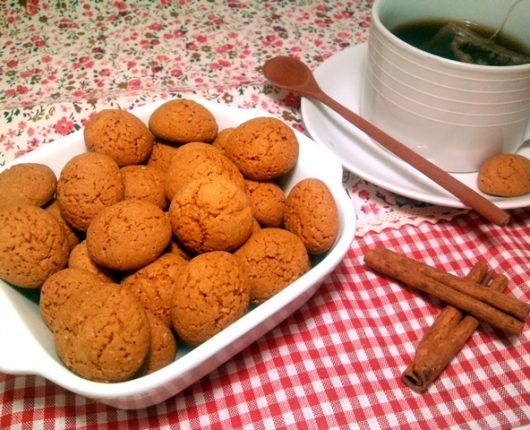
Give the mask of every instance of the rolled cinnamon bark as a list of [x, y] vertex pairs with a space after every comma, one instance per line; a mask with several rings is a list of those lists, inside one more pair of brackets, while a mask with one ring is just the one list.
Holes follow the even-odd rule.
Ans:
[[[372, 269], [401, 281], [410, 286], [428, 293], [453, 306], [470, 314], [511, 335], [518, 335], [523, 331], [524, 321], [512, 316], [515, 312], [510, 308], [510, 312], [505, 312], [494, 306], [462, 292], [429, 276], [424, 269], [426, 265], [383, 248], [375, 248], [365, 253], [365, 262]], [[529, 305], [514, 298], [510, 297], [510, 301], [501, 300], [503, 306], [507, 303], [514, 303], [514, 308], [523, 309]], [[482, 288], [478, 284], [467, 281], [475, 288]], [[498, 295], [507, 297], [500, 293], [494, 292]], [[498, 301], [494, 300], [495, 306]]]
[[[464, 316], [458, 309], [448, 305], [443, 310], [417, 346], [416, 354], [414, 360], [405, 370], [402, 375], [402, 379], [406, 385], [416, 392], [424, 392], [440, 374], [462, 348], [479, 325], [481, 321], [469, 315]], [[483, 271], [484, 263], [477, 263], [466, 278], [486, 285], [490, 279]], [[502, 275], [495, 276], [489, 287], [496, 291], [502, 291], [507, 284], [507, 278]], [[451, 322], [445, 322], [449, 315], [453, 316]]]

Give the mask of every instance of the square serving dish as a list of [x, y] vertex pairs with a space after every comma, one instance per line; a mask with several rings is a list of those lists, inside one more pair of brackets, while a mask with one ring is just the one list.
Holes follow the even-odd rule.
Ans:
[[[52, 334], [45, 325], [41, 317], [38, 305], [38, 291], [15, 288], [0, 280], [0, 371], [9, 374], [34, 374], [39, 375], [70, 391], [120, 409], [138, 409], [154, 405], [178, 393], [223, 363], [276, 326], [300, 307], [316, 292], [323, 280], [341, 261], [348, 250], [354, 237], [356, 218], [353, 206], [342, 185], [342, 166], [330, 151], [295, 130], [300, 149], [298, 162], [294, 170], [284, 177], [281, 184], [286, 193], [300, 180], [306, 177], [316, 177], [326, 182], [336, 201], [339, 217], [339, 235], [333, 247], [316, 262], [311, 270], [266, 302], [254, 308], [237, 321], [207, 341], [193, 349], [180, 348], [173, 363], [154, 373], [129, 381], [109, 384], [89, 381], [78, 376], [64, 366], [56, 353]], [[81, 130], [25, 155], [4, 167], [23, 162], [38, 162], [50, 166], [58, 177], [63, 166], [73, 156], [86, 151]], [[236, 126], [251, 118], [271, 115], [261, 110], [243, 110], [198, 99], [194, 99], [214, 113], [220, 129]], [[133, 113], [147, 123], [149, 116], [165, 100], [135, 109]]]

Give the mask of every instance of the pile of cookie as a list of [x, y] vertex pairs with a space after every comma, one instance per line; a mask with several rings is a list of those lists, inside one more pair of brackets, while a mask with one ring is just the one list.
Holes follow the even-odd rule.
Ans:
[[46, 164], [22, 163], [0, 172], [0, 278], [19, 288], [40, 288], [39, 306], [44, 321], [53, 334], [58, 355], [69, 369], [90, 381], [117, 382], [151, 373], [174, 361], [178, 343], [199, 345], [244, 315], [251, 304], [261, 304], [311, 269], [311, 256], [323, 254], [331, 248], [338, 234], [338, 211], [332, 194], [324, 182], [313, 177], [301, 180], [286, 194], [278, 182], [296, 167], [299, 149], [295, 133], [282, 121], [269, 117], [257, 117], [232, 128], [219, 129], [214, 115], [202, 105], [189, 99], [174, 99], [157, 107], [146, 124], [130, 112], [109, 108], [91, 115], [83, 131], [87, 152], [75, 156], [66, 163], [58, 178]]

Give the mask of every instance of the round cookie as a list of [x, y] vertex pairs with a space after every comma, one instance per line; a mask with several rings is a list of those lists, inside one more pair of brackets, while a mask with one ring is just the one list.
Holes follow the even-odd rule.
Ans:
[[195, 257], [187, 265], [179, 278], [174, 291], [173, 300], [171, 311], [173, 326], [180, 339], [191, 345], [197, 345], [205, 341], [225, 328], [244, 314], [249, 304], [248, 282], [245, 273], [238, 260], [232, 254], [222, 251], [215, 251], [202, 254]]
[[172, 142], [181, 143], [194, 142], [210, 142], [216, 137], [217, 131], [217, 123], [215, 118], [210, 111], [200, 104], [192, 100], [186, 99], [178, 99], [166, 102], [157, 108], [151, 115], [149, 119], [149, 127], [152, 133], [157, 137]]
[[175, 338], [169, 327], [166, 325], [158, 318], [151, 313], [147, 311], [146, 314], [148, 318], [150, 331], [150, 343], [147, 355], [138, 376], [146, 375], [154, 372], [172, 363], [175, 359], [177, 348], [177, 343]]
[[224, 153], [232, 160], [247, 179], [258, 180], [266, 180], [275, 178], [288, 172], [294, 167], [297, 161], [299, 152], [298, 142], [293, 130], [279, 119], [268, 117], [259, 117], [246, 121], [234, 129], [226, 143]]
[[179, 147], [157, 139], [156, 138], [150, 155], [146, 163], [147, 166], [156, 168], [160, 171], [165, 175], [165, 174], [169, 168], [170, 163], [173, 156]]
[[112, 205], [122, 200], [124, 195], [124, 187], [119, 165], [108, 155], [92, 152], [88, 152], [76, 156], [69, 160], [63, 168], [60, 175], [57, 186], [57, 198], [63, 218], [76, 230], [85, 232], [95, 215], [104, 208]]
[[91, 259], [97, 264], [107, 268], [122, 271], [135, 270], [152, 262], [160, 255], [171, 239], [171, 226], [167, 216], [161, 209], [151, 203], [134, 199], [129, 199], [120, 202], [101, 211], [93, 220], [88, 228], [86, 240], [88, 252]]
[[138, 164], [146, 160], [149, 156], [153, 146], [154, 138], [146, 125], [137, 117], [132, 113], [119, 109], [105, 109], [98, 112], [89, 119], [84, 128], [84, 137], [85, 143], [89, 151], [103, 153], [113, 158], [119, 166]]
[[277, 184], [272, 181], [254, 181], [246, 179], [245, 181], [246, 187], [249, 193], [252, 211], [255, 218], [262, 226], [269, 227], [280, 227], [283, 222], [283, 218], [285, 207], [285, 196], [283, 191]]
[[40, 311], [44, 321], [48, 328], [53, 331], [58, 310], [68, 299], [73, 294], [77, 291], [88, 289], [102, 284], [101, 279], [96, 275], [87, 271], [78, 269], [66, 268], [53, 274], [45, 280], [41, 288], [39, 303]]
[[171, 318], [170, 311], [172, 294], [179, 275], [187, 263], [187, 261], [178, 255], [171, 253], [165, 253], [160, 256], [153, 262], [133, 273], [124, 277], [120, 284], [134, 294], [144, 306], [148, 310], [165, 324], [171, 327]]
[[0, 278], [18, 287], [31, 288], [40, 287], [48, 277], [64, 267], [68, 259], [69, 249], [68, 241], [64, 230], [54, 217], [43, 209], [32, 205], [25, 205], [6, 209], [0, 212]]
[[287, 230], [276, 228], [266, 228], [254, 233], [235, 253], [242, 263], [249, 279], [250, 291], [250, 299], [252, 303], [260, 304], [293, 282], [310, 269], [310, 262], [305, 246], [297, 236]]
[[137, 373], [146, 358], [150, 344], [149, 322], [145, 310], [135, 297], [124, 288], [116, 284], [109, 283], [75, 292], [59, 309], [55, 321], [54, 337], [58, 355], [68, 368], [82, 377], [96, 382], [118, 382], [127, 380]]
[[57, 200], [53, 200], [50, 204], [47, 205], [44, 209], [54, 217], [59, 223], [63, 228], [67, 237], [70, 249], [71, 251], [79, 242], [79, 238], [76, 232], [72, 228], [64, 219], [61, 213], [59, 205]]
[[163, 210], [167, 207], [167, 201], [165, 196], [164, 179], [164, 175], [155, 168], [142, 165], [131, 165], [122, 167], [121, 170], [124, 186], [124, 199], [137, 199], [146, 201], [156, 205]]
[[330, 190], [324, 182], [315, 178], [307, 178], [298, 182], [291, 190], [288, 194], [285, 202], [284, 225], [285, 228], [298, 236], [302, 240], [309, 254], [320, 254], [329, 250], [335, 241], [338, 231], [338, 212], [334, 198]]
[[502, 153], [493, 156], [483, 162], [479, 169], [478, 176], [478, 188], [484, 193], [497, 196], [508, 197], [513, 197], [523, 195], [530, 192], [530, 160], [523, 156], [518, 154], [508, 153]]
[[68, 261], [68, 267], [87, 271], [97, 276], [102, 282], [114, 282], [114, 275], [107, 269], [96, 264], [89, 256], [86, 241], [85, 239], [71, 250]]
[[56, 190], [57, 179], [54, 172], [47, 165], [36, 163], [20, 163], [0, 172], [0, 210], [10, 207], [26, 204], [41, 206], [51, 200]]
[[254, 220], [250, 206], [250, 201], [245, 191], [228, 179], [219, 176], [199, 178], [189, 183], [174, 196], [168, 212], [174, 234], [183, 246], [197, 253], [220, 250], [230, 251], [241, 245], [251, 235]]
[[198, 178], [220, 176], [225, 177], [231, 180], [237, 185], [244, 189], [244, 179], [241, 173], [238, 169], [221, 151], [209, 144], [198, 142], [191, 142], [178, 148], [172, 159], [168, 171], [167, 169], [165, 188], [167, 198], [171, 200], [178, 190], [191, 181]]
[[224, 130], [219, 131], [216, 137], [212, 143], [213, 146], [224, 152], [228, 139], [229, 139], [232, 132], [235, 128], [236, 127], [229, 127], [227, 128], [222, 129]]

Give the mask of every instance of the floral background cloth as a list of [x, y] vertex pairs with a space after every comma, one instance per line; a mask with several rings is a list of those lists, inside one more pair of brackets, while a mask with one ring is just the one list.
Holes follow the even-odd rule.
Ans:
[[[130, 109], [161, 99], [191, 95], [242, 108], [258, 108], [269, 112], [301, 131], [306, 132], [300, 112], [300, 97], [268, 85], [261, 73], [261, 64], [274, 55], [291, 55], [302, 59], [313, 69], [334, 54], [349, 46], [366, 42], [372, 1], [313, 1], [309, 0], [269, 1], [162, 0], [154, 1], [79, 1], [8, 0], [0, 4], [0, 166], [25, 153], [81, 129], [91, 113], [106, 107]], [[357, 235], [403, 225], [448, 220], [466, 211], [435, 206], [394, 195], [346, 171], [344, 183], [358, 214]]]

